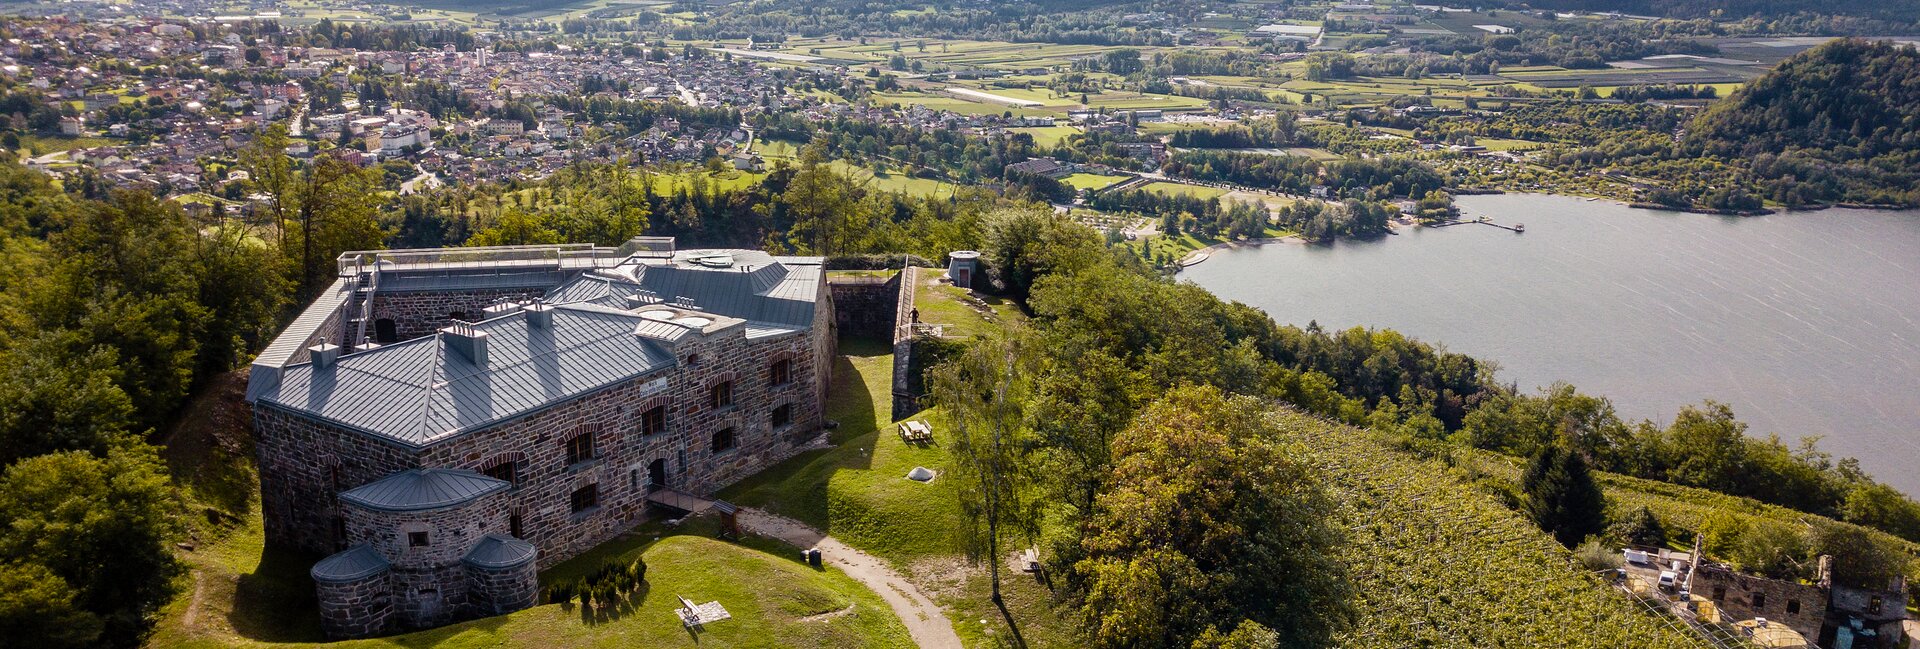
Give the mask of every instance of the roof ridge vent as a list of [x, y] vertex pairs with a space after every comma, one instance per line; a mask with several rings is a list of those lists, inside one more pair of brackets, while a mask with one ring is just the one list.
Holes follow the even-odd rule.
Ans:
[[477, 367], [485, 367], [487, 363], [487, 343], [489, 336], [486, 332], [479, 330], [471, 323], [455, 320], [449, 326], [440, 330], [440, 338], [445, 347], [462, 355]]

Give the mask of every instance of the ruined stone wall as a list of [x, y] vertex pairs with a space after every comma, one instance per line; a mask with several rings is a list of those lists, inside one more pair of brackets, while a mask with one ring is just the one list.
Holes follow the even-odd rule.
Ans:
[[1720, 609], [1722, 621], [1730, 623], [1756, 618], [1766, 618], [1771, 623], [1784, 624], [1808, 638], [1818, 638], [1829, 606], [1826, 593], [1814, 586], [1737, 573], [1717, 565], [1703, 565], [1695, 570], [1693, 578], [1693, 594], [1709, 598]]
[[264, 404], [255, 404], [253, 409], [266, 543], [278, 547], [296, 548], [316, 554], [330, 554], [346, 547], [345, 539], [339, 535], [333, 519], [341, 514], [337, 494], [403, 470], [420, 466], [417, 455], [406, 447], [329, 425]]
[[515, 288], [511, 289], [482, 289], [463, 291], [399, 292], [380, 291], [376, 293], [367, 331], [370, 337], [376, 335], [375, 322], [382, 319], [394, 320], [397, 342], [432, 334], [451, 324], [453, 313], [460, 313], [470, 322], [481, 320], [485, 308], [504, 301], [522, 300], [542, 297], [546, 290], [542, 288]]
[[316, 588], [322, 630], [329, 638], [338, 639], [364, 638], [385, 634], [391, 630], [393, 625], [392, 588], [388, 572], [384, 572], [358, 581], [339, 583], [318, 581]]

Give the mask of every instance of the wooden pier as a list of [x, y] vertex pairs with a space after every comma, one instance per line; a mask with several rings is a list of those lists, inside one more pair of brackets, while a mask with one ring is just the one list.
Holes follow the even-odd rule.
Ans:
[[1472, 220], [1454, 220], [1431, 224], [1426, 226], [1435, 228], [1446, 227], [1465, 224], [1478, 224], [1485, 225], [1518, 233], [1524, 233], [1525, 229], [1524, 224], [1515, 224], [1511, 226], [1496, 223], [1482, 216], [1481, 218]]

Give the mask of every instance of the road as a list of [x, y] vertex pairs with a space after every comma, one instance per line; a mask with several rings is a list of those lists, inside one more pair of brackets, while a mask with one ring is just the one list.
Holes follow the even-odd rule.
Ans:
[[916, 645], [924, 649], [962, 649], [962, 643], [941, 608], [924, 593], [881, 560], [851, 547], [800, 522], [756, 509], [744, 507], [738, 510], [738, 522], [744, 530], [783, 541], [800, 548], [818, 548], [826, 563], [833, 565], [874, 591], [888, 604], [907, 627]]

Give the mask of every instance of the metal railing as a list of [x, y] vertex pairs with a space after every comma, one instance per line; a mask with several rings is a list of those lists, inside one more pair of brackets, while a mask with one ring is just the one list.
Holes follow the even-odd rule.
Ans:
[[365, 272], [494, 266], [570, 268], [611, 267], [636, 254], [652, 256], [671, 256], [674, 251], [674, 240], [670, 237], [636, 237], [617, 247], [605, 247], [592, 244], [567, 244], [356, 251], [342, 253], [337, 260], [337, 273], [343, 277], [356, 277]]

